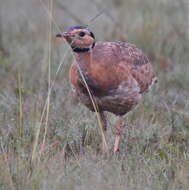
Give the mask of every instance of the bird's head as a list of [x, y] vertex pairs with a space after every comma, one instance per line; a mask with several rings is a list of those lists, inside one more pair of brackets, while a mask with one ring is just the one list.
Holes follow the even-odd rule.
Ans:
[[66, 31], [62, 33], [57, 34], [56, 37], [59, 38], [63, 38], [69, 43], [73, 50], [73, 51], [78, 52], [86, 52], [90, 50], [90, 49], [94, 47], [95, 43], [95, 39], [94, 35], [91, 30], [86, 27], [82, 26], [75, 26], [71, 27]]

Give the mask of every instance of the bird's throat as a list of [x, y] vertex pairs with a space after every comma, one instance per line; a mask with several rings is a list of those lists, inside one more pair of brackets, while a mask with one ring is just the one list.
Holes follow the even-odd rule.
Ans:
[[86, 48], [82, 48], [73, 46], [71, 46], [72, 50], [77, 53], [83, 53], [88, 52], [92, 49], [94, 48], [95, 44], [95, 42], [94, 42], [91, 47]]
[[89, 52], [81, 53], [76, 53], [75, 55], [76, 61], [78, 65], [78, 68], [85, 78], [88, 78], [88, 75], [90, 75], [92, 70], [91, 71], [92, 67], [93, 57], [91, 56], [93, 56], [91, 51], [87, 51]]

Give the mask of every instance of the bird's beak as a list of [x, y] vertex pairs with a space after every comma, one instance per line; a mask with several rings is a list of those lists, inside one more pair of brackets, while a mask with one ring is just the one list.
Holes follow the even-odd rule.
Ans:
[[72, 36], [73, 35], [69, 32], [64, 32], [62, 33], [58, 33], [56, 36], [56, 41], [59, 42], [63, 42], [67, 41], [68, 43], [72, 42], [72, 38], [71, 40]]
[[62, 32], [64, 33], [60, 33], [55, 36], [58, 38], [66, 38], [70, 36], [70, 33], [68, 32]]

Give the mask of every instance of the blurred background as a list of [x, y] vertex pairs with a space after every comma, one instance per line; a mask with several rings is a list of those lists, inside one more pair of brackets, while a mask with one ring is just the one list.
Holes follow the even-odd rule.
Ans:
[[[0, 189], [37, 189], [88, 189], [89, 185], [93, 189], [142, 189], [187, 189], [189, 184], [188, 170], [189, 166], [189, 139], [189, 62], [189, 21], [188, 17], [189, 9], [189, 0], [183, 0], [54, 0], [32, 0], [28, 1], [22, 0], [0, 0], [0, 172], [0, 185]], [[65, 43], [57, 43], [55, 38], [56, 34], [73, 25], [88, 25], [94, 33], [97, 41], [126, 41], [134, 44], [140, 48], [149, 56], [158, 79], [158, 83], [154, 88], [151, 93], [147, 95], [137, 109], [125, 116], [127, 123], [122, 141], [120, 154], [107, 159], [97, 153], [101, 140], [95, 115], [79, 104], [75, 104], [72, 95], [68, 77], [69, 69], [74, 59], [70, 47]], [[112, 114], [108, 114], [109, 121], [108, 140], [109, 147], [113, 145], [113, 125], [117, 119]], [[53, 86], [49, 96], [49, 81]]]

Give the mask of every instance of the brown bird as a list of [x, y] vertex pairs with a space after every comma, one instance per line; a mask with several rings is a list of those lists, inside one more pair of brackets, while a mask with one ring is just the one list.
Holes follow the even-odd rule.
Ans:
[[147, 92], [156, 80], [155, 75], [153, 71], [152, 66], [147, 57], [142, 51], [132, 44], [124, 42], [95, 42], [95, 37], [93, 33], [89, 28], [81, 26], [75, 26], [70, 28], [65, 32], [56, 35], [56, 37], [65, 39], [70, 45], [74, 53], [76, 62], [72, 64], [70, 71], [70, 80], [73, 90], [79, 101], [92, 111], [95, 111], [94, 106], [91, 100], [91, 94], [98, 109], [101, 119], [103, 130], [106, 131], [107, 125], [106, 118], [104, 114], [105, 111], [113, 113], [119, 117], [115, 127], [115, 137], [114, 152], [117, 152], [119, 148], [119, 143], [122, 130], [124, 123], [122, 116], [132, 110], [140, 101], [144, 93]]

